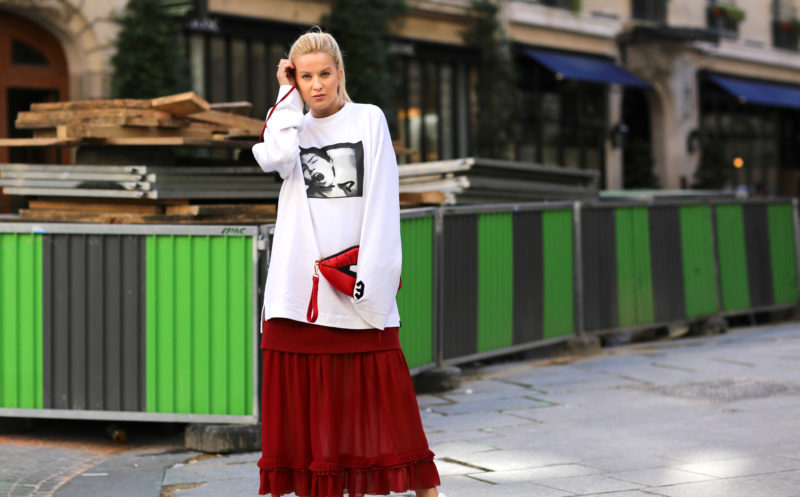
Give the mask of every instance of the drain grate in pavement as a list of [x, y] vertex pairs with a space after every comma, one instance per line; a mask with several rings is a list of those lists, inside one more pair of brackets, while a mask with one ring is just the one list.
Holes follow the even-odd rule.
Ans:
[[769, 380], [762, 380], [750, 378], [729, 378], [701, 382], [687, 383], [649, 387], [649, 391], [669, 396], [715, 402], [728, 402], [742, 400], [762, 398], [800, 393], [800, 385]]

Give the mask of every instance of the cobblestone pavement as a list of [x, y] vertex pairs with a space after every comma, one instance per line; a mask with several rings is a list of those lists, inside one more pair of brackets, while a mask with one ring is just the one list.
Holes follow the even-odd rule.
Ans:
[[[556, 497], [569, 496], [624, 497], [800, 497], [800, 323], [760, 328], [740, 329], [719, 336], [647, 343], [604, 350], [601, 354], [571, 362], [560, 361], [515, 363], [483, 368], [457, 391], [418, 397], [424, 426], [442, 478], [442, 490], [449, 497]], [[165, 497], [257, 496], [258, 487], [257, 452], [208, 458], [168, 468], [163, 483]]]

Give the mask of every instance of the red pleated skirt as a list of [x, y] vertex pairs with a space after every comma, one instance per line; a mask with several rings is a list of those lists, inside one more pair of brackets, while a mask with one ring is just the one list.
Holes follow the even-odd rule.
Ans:
[[294, 492], [299, 497], [328, 497], [378, 495], [435, 487], [441, 482], [425, 437], [407, 364], [400, 348], [397, 329], [345, 331], [280, 319], [272, 319], [265, 324], [263, 337], [262, 456], [258, 462], [260, 473], [259, 495], [280, 496]]

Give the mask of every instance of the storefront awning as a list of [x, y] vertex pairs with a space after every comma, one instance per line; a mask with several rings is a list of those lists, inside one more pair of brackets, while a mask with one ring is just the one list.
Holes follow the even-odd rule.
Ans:
[[742, 103], [754, 104], [779, 107], [800, 109], [800, 87], [764, 82], [760, 82], [725, 76], [711, 75], [709, 79], [724, 90], [736, 98]]
[[571, 55], [542, 50], [525, 49], [524, 54], [553, 71], [559, 78], [608, 84], [613, 83], [634, 87], [650, 89], [651, 85], [644, 80], [634, 75], [611, 60], [588, 56]]

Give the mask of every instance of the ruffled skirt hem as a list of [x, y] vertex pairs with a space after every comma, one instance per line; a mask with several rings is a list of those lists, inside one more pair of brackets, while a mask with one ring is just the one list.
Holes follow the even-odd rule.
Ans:
[[[261, 459], [258, 464], [260, 471], [260, 482], [259, 495], [270, 494], [274, 497], [279, 497], [293, 492], [299, 497], [321, 497], [338, 496], [347, 494], [351, 497], [361, 497], [365, 495], [387, 495], [393, 492], [399, 492], [436, 487], [440, 485], [439, 475], [433, 460], [433, 453], [429, 451], [398, 457], [393, 457], [395, 464], [381, 464], [364, 465], [354, 461], [355, 465], [313, 462], [303, 467], [295, 461], [281, 464], [277, 461]], [[379, 461], [385, 463], [392, 461]]]

